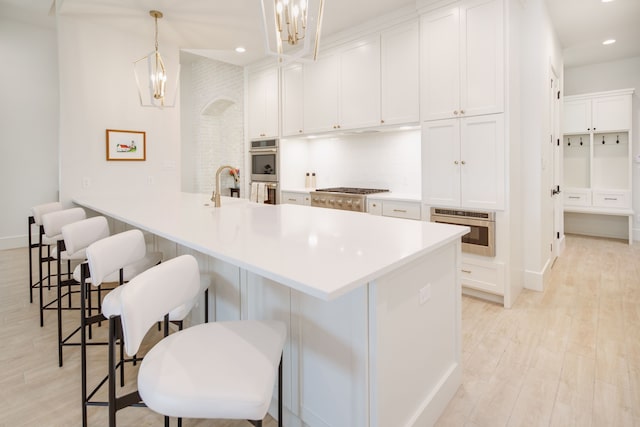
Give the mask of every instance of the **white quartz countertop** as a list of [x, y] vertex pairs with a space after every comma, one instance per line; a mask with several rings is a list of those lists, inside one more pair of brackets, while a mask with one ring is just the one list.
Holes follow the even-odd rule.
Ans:
[[458, 239], [469, 231], [467, 227], [397, 219], [346, 211], [287, 204], [277, 205], [266, 205], [249, 202], [245, 199], [222, 197], [222, 207], [214, 208], [207, 194], [175, 193], [160, 195], [94, 195], [77, 197], [72, 200], [77, 204], [122, 221], [190, 248], [278, 282], [289, 287], [324, 300], [332, 300], [448, 243]]

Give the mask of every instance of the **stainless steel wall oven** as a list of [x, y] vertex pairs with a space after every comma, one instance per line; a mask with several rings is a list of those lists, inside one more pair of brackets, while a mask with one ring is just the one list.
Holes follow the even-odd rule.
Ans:
[[279, 170], [278, 139], [271, 139], [269, 140], [258, 140], [250, 142], [251, 146], [249, 151], [250, 157], [251, 181], [274, 182], [278, 182]]
[[495, 240], [495, 212], [489, 212], [467, 211], [460, 210], [431, 207], [431, 222], [468, 226], [472, 230], [462, 237], [462, 251], [479, 255], [494, 257], [496, 253]]

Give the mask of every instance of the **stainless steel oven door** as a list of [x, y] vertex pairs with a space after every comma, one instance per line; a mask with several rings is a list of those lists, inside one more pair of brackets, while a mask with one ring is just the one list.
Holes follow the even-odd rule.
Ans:
[[484, 256], [494, 257], [496, 253], [495, 242], [495, 222], [486, 220], [458, 217], [435, 215], [431, 215], [431, 222], [458, 225], [462, 225], [470, 227], [471, 231], [462, 237], [462, 251]]
[[278, 182], [278, 177], [279, 161], [277, 148], [270, 148], [266, 149], [258, 149], [250, 151], [251, 177], [251, 181], [274, 182]]

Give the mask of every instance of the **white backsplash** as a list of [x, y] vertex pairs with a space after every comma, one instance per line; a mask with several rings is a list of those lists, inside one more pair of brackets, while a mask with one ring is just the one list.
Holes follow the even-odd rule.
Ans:
[[357, 135], [344, 135], [327, 138], [305, 139], [307, 138], [285, 139], [281, 141], [281, 176], [280, 180], [282, 189], [294, 189], [305, 188], [305, 172], [315, 172], [317, 177], [317, 188], [341, 186], [375, 188], [387, 188], [396, 193], [421, 195], [421, 169], [420, 130], [403, 131], [368, 133]]

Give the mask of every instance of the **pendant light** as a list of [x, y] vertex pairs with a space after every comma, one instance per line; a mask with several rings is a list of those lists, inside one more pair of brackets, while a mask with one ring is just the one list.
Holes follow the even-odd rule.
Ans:
[[[168, 104], [166, 97], [167, 72], [164, 61], [158, 49], [158, 19], [163, 18], [163, 13], [156, 10], [152, 10], [148, 12], [154, 20], [155, 24], [155, 46], [154, 51], [133, 63], [135, 76], [139, 99], [141, 106], [162, 108], [175, 106], [175, 101], [177, 92], [179, 75], [179, 67], [176, 75], [176, 83], [172, 90], [174, 94], [172, 102]], [[144, 64], [145, 59], [147, 64], [147, 68], [146, 72], [140, 72], [145, 78], [146, 84], [142, 87], [140, 83], [138, 64]]]
[[267, 53], [277, 56], [280, 63], [305, 60], [316, 60], [318, 53], [324, 4], [324, 0], [262, 0], [263, 22], [265, 34], [265, 43]]

